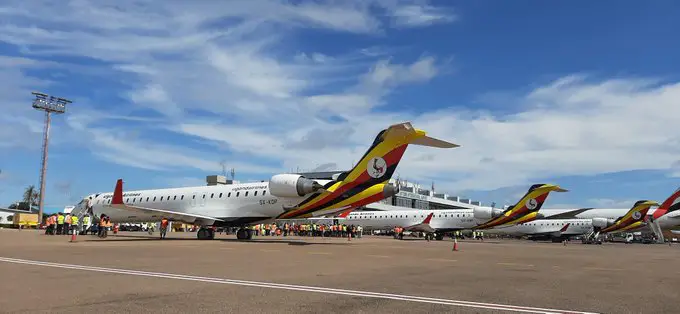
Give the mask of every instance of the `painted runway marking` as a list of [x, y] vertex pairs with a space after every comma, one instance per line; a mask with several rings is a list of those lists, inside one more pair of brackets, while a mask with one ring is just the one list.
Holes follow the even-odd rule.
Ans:
[[234, 285], [311, 292], [362, 297], [387, 299], [414, 302], [447, 305], [476, 308], [492, 309], [516, 312], [537, 313], [549, 313], [590, 314], [591, 312], [570, 311], [554, 309], [497, 304], [424, 297], [353, 290], [339, 289], [309, 286], [263, 282], [194, 276], [177, 274], [163, 273], [142, 271], [67, 264], [37, 261], [0, 257], [0, 262], [67, 269], [84, 270], [96, 272], [161, 278]]
[[425, 260], [434, 261], [451, 262], [457, 262], [457, 260], [450, 259], [434, 258], [429, 258]]
[[513, 263], [499, 262], [497, 263], [498, 265], [511, 266], [529, 267], [534, 267], [534, 265], [530, 264], [523, 264]]

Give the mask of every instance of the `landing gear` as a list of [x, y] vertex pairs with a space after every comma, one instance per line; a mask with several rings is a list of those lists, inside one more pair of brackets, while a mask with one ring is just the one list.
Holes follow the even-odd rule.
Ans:
[[197, 238], [200, 240], [210, 240], [214, 239], [215, 234], [214, 229], [210, 228], [200, 227], [197, 233]]
[[435, 240], [439, 241], [443, 240], [444, 236], [443, 234], [435, 233], [434, 236]]
[[241, 228], [237, 231], [236, 235], [238, 240], [251, 240], [253, 236], [253, 230], [242, 228]]

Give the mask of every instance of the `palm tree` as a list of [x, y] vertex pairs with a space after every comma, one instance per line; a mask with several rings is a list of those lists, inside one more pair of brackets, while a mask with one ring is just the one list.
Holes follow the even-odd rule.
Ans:
[[29, 209], [33, 206], [38, 206], [39, 204], [39, 195], [40, 197], [39, 191], [37, 191], [34, 185], [29, 185], [25, 190], [23, 198], [23, 202], [29, 207]]

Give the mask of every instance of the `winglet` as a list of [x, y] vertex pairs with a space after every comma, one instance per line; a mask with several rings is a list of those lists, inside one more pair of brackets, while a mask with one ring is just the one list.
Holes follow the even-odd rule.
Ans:
[[433, 212], [429, 214], [422, 223], [423, 224], [429, 224], [434, 214]]
[[123, 181], [122, 179], [118, 179], [112, 198], [112, 200], [111, 204], [114, 205], [118, 205], [123, 204]]
[[568, 223], [564, 225], [562, 229], [560, 229], [560, 231], [561, 233], [566, 232], [566, 231], [570, 225], [570, 223]]

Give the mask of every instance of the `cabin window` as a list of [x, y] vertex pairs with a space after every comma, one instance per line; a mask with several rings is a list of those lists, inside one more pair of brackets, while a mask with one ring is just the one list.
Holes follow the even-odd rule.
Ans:
[[211, 194], [211, 199], [214, 198], [214, 193]]
[[162, 202], [164, 197], [162, 196], [160, 199], [161, 203]]
[[257, 196], [258, 191], [255, 191], [254, 194], [254, 196]]
[[192, 199], [196, 199], [195, 198], [196, 195], [193, 195], [192, 198]]
[[129, 202], [129, 198], [126, 198], [125, 202], [128, 203]]
[[153, 200], [155, 203], [156, 199], [156, 196], [154, 196]]
[[250, 191], [246, 191], [245, 194], [246, 198], [248, 196], [249, 192]]
[[133, 198], [133, 203], [137, 202], [136, 201], [136, 198]]
[[220, 193], [219, 196], [219, 198], [222, 198], [223, 193]]
[[149, 201], [149, 197], [147, 197], [146, 200], [147, 203]]
[[266, 195], [266, 191], [267, 190], [263, 191], [262, 195], [264, 195], [262, 196]]
[[236, 195], [236, 197], [239, 197], [240, 193], [241, 192], [237, 192]]
[[176, 200], [177, 196], [175, 196], [177, 195], [173, 196], [173, 200]]
[[227, 197], [231, 197], [231, 192], [229, 192], [227, 196]]
[[202, 197], [204, 200], [206, 198], [206, 194], [203, 194]]
[[181, 200], [183, 200], [184, 196], [185, 195], [181, 195]]

